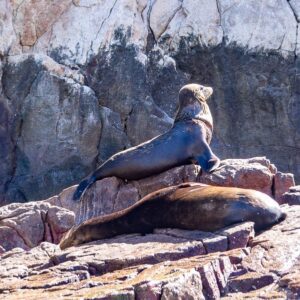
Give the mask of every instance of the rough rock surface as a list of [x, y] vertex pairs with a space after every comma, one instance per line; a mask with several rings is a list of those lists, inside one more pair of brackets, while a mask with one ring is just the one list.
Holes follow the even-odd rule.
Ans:
[[300, 186], [293, 186], [295, 187], [290, 187], [289, 191], [285, 192], [282, 196], [282, 199], [283, 203], [288, 203], [286, 204], [293, 205], [300, 204]]
[[[231, 250], [229, 240], [224, 234], [215, 235], [196, 231], [168, 230], [143, 236], [135, 235], [127, 235], [92, 243], [62, 251], [56, 245], [44, 243], [28, 252], [17, 248], [3, 255], [0, 262], [1, 276], [0, 292], [4, 299], [16, 299], [20, 297], [26, 299], [42, 293], [52, 298], [62, 297], [91, 299], [118, 296], [128, 297], [134, 299], [148, 299], [152, 295], [156, 299], [160, 296], [164, 299], [186, 299], [193, 296], [197, 299], [204, 299], [204, 297], [217, 298], [224, 293], [228, 279], [235, 266], [246, 254], [241, 250]], [[230, 228], [236, 232], [242, 230], [245, 226], [253, 228], [253, 223], [246, 223]], [[245, 247], [248, 242], [247, 238], [240, 246]]]
[[[227, 299], [296, 299], [300, 295], [299, 276], [300, 249], [298, 241], [300, 237], [299, 223], [300, 207], [296, 205], [282, 207], [287, 214], [286, 220], [253, 238], [253, 223], [238, 224], [214, 234], [197, 231], [188, 231], [173, 229], [161, 229], [144, 236], [136, 234], [121, 236], [74, 247], [61, 251], [56, 245], [45, 242], [29, 251], [17, 248], [0, 255], [0, 291], [1, 299], [33, 299], [42, 295], [54, 299], [63, 297], [65, 299], [217, 299], [221, 297]], [[244, 237], [238, 239], [239, 245], [229, 241], [236, 236]]]
[[180, 87], [187, 82], [197, 82], [213, 86], [215, 92], [209, 104], [215, 121], [215, 132], [212, 144], [215, 153], [223, 159], [235, 157], [241, 158], [266, 155], [275, 163], [281, 172], [293, 172], [298, 182], [300, 178], [300, 124], [299, 120], [300, 105], [299, 72], [300, 62], [299, 5], [297, 0], [238, 1], [234, 0], [197, 1], [185, 0], [136, 0], [89, 0], [19, 1], [1, 0], [0, 8], [0, 145], [0, 204], [36, 200], [57, 194], [64, 188], [77, 182], [113, 153], [137, 144], [164, 132], [171, 127], [177, 103], [177, 94]]
[[31, 202], [24, 204], [12, 204], [2, 207], [0, 211], [0, 244], [3, 249], [7, 251], [17, 247], [22, 248], [27, 250], [34, 247], [38, 246], [41, 242], [46, 241], [53, 243], [58, 243], [64, 233], [70, 229], [74, 224], [75, 217], [73, 212], [70, 211], [61, 207], [53, 206], [44, 202]]
[[[274, 299], [277, 293], [277, 298], [294, 299], [298, 299], [300, 294], [299, 275], [300, 247], [298, 242], [299, 236], [299, 206], [286, 206], [285, 210], [287, 214], [287, 219], [280, 224], [273, 227], [272, 229], [261, 234], [252, 240], [249, 245], [251, 249], [249, 254], [243, 261], [240, 266], [240, 273], [230, 279], [229, 288], [230, 292], [249, 292], [249, 296], [258, 299]], [[245, 294], [239, 294], [234, 296], [237, 297], [245, 297]]]
[[14, 115], [12, 123], [15, 133], [15, 151], [5, 151], [7, 161], [12, 161], [13, 169], [6, 187], [6, 193], [12, 197], [16, 194], [15, 186], [18, 186], [18, 201], [24, 201], [29, 198], [40, 199], [45, 195], [45, 189], [49, 190], [47, 195], [52, 195], [55, 190], [50, 191], [48, 187], [60, 185], [62, 189], [69, 180], [76, 182], [78, 178], [73, 178], [75, 174], [82, 176], [96, 163], [98, 152], [98, 137], [101, 130], [100, 116], [97, 111], [98, 103], [93, 91], [86, 86], [82, 85], [83, 77], [76, 71], [72, 71], [57, 63], [47, 56], [43, 55], [24, 55], [9, 58], [4, 70], [3, 83], [3, 90], [8, 98], [11, 109], [10, 113]]

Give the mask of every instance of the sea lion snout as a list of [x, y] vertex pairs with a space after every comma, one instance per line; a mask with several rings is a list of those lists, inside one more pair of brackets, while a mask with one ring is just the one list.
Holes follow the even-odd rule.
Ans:
[[213, 88], [206, 86], [205, 86], [198, 84], [187, 84], [180, 89], [179, 94], [179, 98], [188, 98], [188, 96], [192, 96], [199, 100], [200, 101], [204, 102], [208, 100], [208, 99], [213, 93]]
[[208, 100], [208, 99], [213, 93], [213, 88], [209, 87], [206, 87], [202, 86], [203, 88], [202, 87], [201, 91], [203, 94], [206, 100]]

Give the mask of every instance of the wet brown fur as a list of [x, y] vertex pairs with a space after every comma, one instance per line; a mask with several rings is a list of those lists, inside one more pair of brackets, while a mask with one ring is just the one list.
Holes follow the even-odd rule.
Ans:
[[139, 233], [148, 233], [152, 232], [154, 228], [178, 228], [191, 230], [214, 231], [233, 224], [245, 221], [254, 221], [256, 230], [262, 230], [272, 225], [282, 218], [283, 215], [279, 206], [274, 200], [267, 195], [260, 192], [248, 189], [210, 186], [198, 183], [186, 183], [178, 186], [173, 186], [159, 190], [148, 195], [132, 206], [121, 211], [106, 216], [96, 217], [86, 221], [78, 226], [74, 227], [65, 235], [60, 244], [62, 249], [72, 246], [93, 241], [112, 237], [120, 234]]

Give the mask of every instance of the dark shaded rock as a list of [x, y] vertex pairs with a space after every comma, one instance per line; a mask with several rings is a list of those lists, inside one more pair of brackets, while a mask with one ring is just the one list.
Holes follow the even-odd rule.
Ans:
[[260, 289], [274, 283], [277, 278], [278, 277], [274, 274], [261, 274], [254, 272], [248, 272], [246, 274], [231, 278], [228, 287], [229, 292], [233, 293], [234, 292], [239, 292], [246, 293], [251, 291]]
[[126, 45], [126, 37], [122, 31], [114, 33], [120, 41], [120, 43], [115, 45], [108, 51], [102, 51], [90, 60], [85, 69], [86, 76], [88, 85], [94, 90], [99, 100], [101, 105], [109, 108], [115, 112], [119, 113], [123, 117], [128, 116], [132, 110], [135, 103], [137, 102], [143, 102], [148, 94], [146, 80], [146, 75], [145, 62], [147, 58], [145, 54], [141, 53], [138, 48], [133, 45]]
[[[13, 124], [5, 126], [3, 141], [7, 146], [5, 158], [1, 161], [4, 177], [1, 187], [6, 193], [9, 201], [22, 201], [48, 197], [57, 193], [60, 189], [78, 181], [90, 172], [94, 167], [116, 152], [137, 144], [164, 132], [170, 128], [177, 104], [177, 93], [183, 84], [192, 81], [213, 85], [215, 92], [209, 104], [215, 121], [215, 130], [212, 148], [220, 158], [266, 155], [276, 164], [280, 171], [292, 171], [298, 181], [299, 151], [299, 139], [297, 119], [298, 95], [295, 73], [297, 69], [293, 57], [288, 56], [284, 58], [276, 54], [261, 54], [251, 55], [238, 48], [225, 48], [221, 45], [212, 49], [205, 49], [198, 45], [191, 48], [189, 43], [183, 38], [176, 53], [167, 53], [157, 46], [145, 54], [139, 47], [126, 42], [127, 35], [116, 31], [116, 43], [106, 50], [101, 48], [82, 69], [86, 77], [86, 82], [95, 92], [97, 99], [82, 84], [83, 79], [79, 72], [49, 61], [47, 57], [28, 56], [16, 59], [11, 59], [5, 64], [3, 80], [4, 99], [10, 98], [10, 106], [4, 105], [4, 123], [10, 124], [11, 117], [15, 115]], [[61, 100], [67, 98], [71, 101], [69, 105], [73, 107], [76, 101], [86, 104], [80, 108], [81, 115], [76, 114], [76, 109], [68, 112], [69, 119], [76, 120], [72, 127], [77, 129], [77, 137], [64, 135], [65, 140], [45, 138], [45, 127], [50, 125], [42, 124], [32, 137], [30, 122], [34, 122], [38, 111], [42, 111], [39, 115], [46, 115], [50, 113], [45, 101], [38, 102], [34, 91], [45, 82], [52, 82], [54, 73], [58, 78], [56, 82], [43, 91], [44, 100], [57, 98]], [[43, 163], [48, 165], [46, 171], [41, 167], [31, 168], [32, 159], [21, 145], [30, 139], [32, 145], [30, 151], [41, 155], [45, 147], [56, 154], [68, 153], [70, 160], [60, 160], [55, 164], [47, 156]], [[98, 125], [82, 122], [83, 114], [88, 121], [86, 115], [90, 112], [94, 113]], [[51, 123], [56, 123], [58, 111], [66, 117], [67, 106], [51, 113], [56, 117]], [[41, 71], [45, 71], [48, 77], [41, 78]], [[102, 109], [98, 107], [98, 101], [107, 108]], [[81, 130], [79, 124], [86, 126], [87, 131]], [[31, 186], [39, 187], [39, 195]], [[70, 83], [70, 79], [80, 84], [78, 86]], [[59, 85], [61, 93], [56, 92]], [[56, 146], [53, 151], [53, 140]], [[59, 124], [67, 129], [66, 125]], [[87, 143], [91, 149], [86, 148]]]
[[181, 71], [177, 66], [176, 60], [170, 56], [162, 51], [162, 49], [158, 47], [154, 47], [148, 54], [148, 63], [147, 67], [148, 75], [148, 83], [149, 81], [151, 95], [154, 101], [159, 107], [162, 110], [168, 114], [169, 116], [174, 118], [178, 104], [178, 88], [188, 83], [190, 79], [190, 75]]
[[132, 145], [136, 145], [140, 143], [148, 140], [167, 131], [171, 128], [173, 124], [173, 120], [162, 110], [156, 105], [150, 97], [146, 97], [146, 99], [142, 102], [137, 103], [128, 117], [126, 123], [126, 130], [129, 135], [130, 140]]
[[[0, 91], [0, 142], [1, 146], [0, 151], [0, 205], [4, 205], [6, 201], [5, 198], [5, 194], [6, 186], [12, 178], [16, 161], [15, 163], [13, 152], [14, 154], [14, 147], [15, 135], [13, 131], [12, 125], [13, 119], [13, 110], [11, 106], [10, 102]], [[22, 200], [22, 195], [19, 199]], [[0, 73], [0, 79], [1, 77], [1, 71]], [[14, 199], [14, 197], [11, 198]]]
[[[120, 35], [121, 43], [112, 47], [109, 51], [102, 51], [88, 62], [85, 70], [88, 83], [95, 91], [100, 100], [100, 104], [120, 114], [123, 125], [123, 130], [128, 137], [132, 146], [136, 145], [165, 132], [172, 126], [173, 121], [164, 110], [158, 106], [151, 94], [150, 90], [152, 77], [151, 76], [152, 64], [149, 64], [147, 56], [139, 49], [131, 45], [126, 45], [125, 35]], [[175, 109], [177, 104], [178, 89], [175, 88], [171, 95], [170, 94], [163, 102]], [[164, 82], [159, 81], [160, 86], [167, 85], [169, 90], [173, 87], [172, 79]], [[177, 73], [173, 70], [171, 73], [173, 79]], [[154, 63], [158, 64], [157, 59]], [[169, 104], [170, 100], [172, 104]]]
[[110, 109], [106, 107], [102, 107], [100, 110], [100, 115], [102, 127], [98, 150], [99, 153], [98, 160], [99, 163], [103, 163], [107, 159], [114, 154], [129, 147], [130, 143], [124, 131], [124, 127], [121, 120], [120, 114], [115, 112]]
[[255, 234], [254, 229], [254, 223], [252, 222], [247, 222], [239, 225], [235, 225], [227, 227], [221, 230], [216, 232], [217, 234], [226, 236], [228, 240], [228, 248], [229, 250], [239, 248], [243, 248], [247, 246], [249, 242], [253, 240]]
[[[4, 69], [3, 82], [3, 91], [8, 98], [14, 114], [13, 122], [10, 126], [13, 133], [14, 148], [11, 154], [13, 162], [13, 170], [7, 174], [5, 192], [8, 201], [15, 201], [34, 200], [55, 194], [63, 188], [75, 182], [95, 166], [95, 162], [98, 154], [98, 145], [101, 127], [98, 109], [98, 102], [93, 92], [81, 83], [83, 77], [77, 72], [69, 69], [56, 63], [46, 56], [38, 55], [24, 55], [10, 58]], [[11, 150], [8, 142], [6, 146]]]
[[293, 55], [283, 57], [274, 53], [249, 53], [238, 47], [226, 47], [220, 46], [212, 49], [199, 46], [190, 47], [188, 38], [181, 40], [180, 49], [173, 56], [177, 64], [177, 68], [191, 75], [193, 81], [205, 83], [214, 87], [214, 94], [209, 104], [215, 121], [215, 129], [212, 142], [212, 148], [220, 158], [241, 158], [266, 155], [281, 171], [295, 174], [296, 182], [299, 181], [299, 171], [300, 161], [299, 152], [300, 144], [299, 127], [297, 115], [300, 105], [299, 91], [295, 79], [295, 74], [299, 68]]

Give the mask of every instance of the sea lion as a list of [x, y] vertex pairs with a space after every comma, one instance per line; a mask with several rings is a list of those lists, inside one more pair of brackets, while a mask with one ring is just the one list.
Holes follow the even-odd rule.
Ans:
[[212, 87], [207, 87], [197, 84], [189, 84], [182, 87], [179, 93], [179, 107], [175, 117], [173, 127], [167, 132], [139, 145], [120, 152], [114, 155], [107, 160], [96, 170], [79, 184], [73, 196], [73, 200], [79, 200], [88, 187], [96, 181], [106, 177], [115, 176], [123, 179], [132, 180], [136, 180], [160, 173], [174, 167], [185, 164], [192, 163], [198, 163], [204, 171], [211, 172], [219, 166], [220, 160], [212, 151], [209, 146], [211, 140], [213, 128], [213, 120], [208, 106], [206, 102], [213, 92]]
[[177, 228], [191, 230], [214, 231], [233, 224], [246, 221], [253, 221], [255, 224], [255, 230], [263, 230], [283, 219], [285, 216], [277, 202], [264, 193], [258, 191], [247, 189], [228, 187], [222, 187], [205, 185], [200, 183], [184, 183], [184, 184], [169, 187], [159, 190], [148, 195], [130, 207], [121, 211], [105, 216], [96, 217], [86, 221], [79, 225], [72, 228], [63, 238], [59, 244], [62, 249], [96, 240], [108, 238], [121, 234], [138, 233], [150, 233], [156, 228]]

